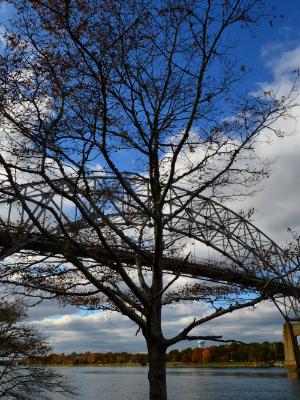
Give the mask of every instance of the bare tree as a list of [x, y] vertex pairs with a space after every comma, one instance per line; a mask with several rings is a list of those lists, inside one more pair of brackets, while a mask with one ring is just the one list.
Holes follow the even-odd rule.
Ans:
[[[256, 24], [271, 16], [265, 10], [263, 0], [149, 1], [118, 0], [102, 2], [94, 0], [11, 0], [19, 12], [13, 27], [5, 35], [7, 46], [0, 55], [0, 112], [2, 135], [0, 158], [3, 199], [9, 200], [1, 212], [3, 239], [7, 258], [2, 265], [2, 281], [28, 286], [32, 295], [44, 295], [37, 289], [77, 305], [118, 310], [135, 322], [145, 338], [149, 354], [150, 400], [167, 399], [165, 361], [166, 349], [182, 340], [192, 340], [203, 337], [190, 332], [199, 325], [240, 308], [254, 305], [265, 296], [263, 290], [245, 294], [244, 288], [181, 278], [191, 260], [188, 236], [215, 248], [209, 224], [199, 226], [197, 238], [187, 215], [201, 211], [204, 197], [221, 201], [231, 196], [250, 195], [269, 170], [255, 159], [255, 142], [262, 132], [279, 133], [273, 123], [286, 114], [292, 104], [293, 88], [288, 96], [279, 98], [271, 89], [256, 96], [242, 93], [239, 86], [248, 68], [239, 64], [234, 54], [238, 27], [255, 28]], [[206, 302], [211, 305], [211, 313], [194, 319], [174, 337], [166, 338], [162, 326], [162, 310], [164, 306], [191, 301]], [[5, 218], [5, 210], [9, 210], [10, 227]], [[224, 249], [222, 254], [230, 256], [230, 249]], [[214, 341], [220, 336], [208, 336]], [[165, 270], [173, 272], [172, 279]], [[11, 204], [16, 204], [11, 214]]]
[[43, 399], [49, 399], [49, 394], [54, 392], [66, 396], [72, 393], [64, 378], [52, 368], [29, 366], [28, 361], [47, 354], [51, 350], [39, 332], [32, 328], [21, 324], [20, 322], [25, 316], [24, 308], [16, 303], [6, 303], [2, 302], [0, 309], [0, 398], [24, 400]]

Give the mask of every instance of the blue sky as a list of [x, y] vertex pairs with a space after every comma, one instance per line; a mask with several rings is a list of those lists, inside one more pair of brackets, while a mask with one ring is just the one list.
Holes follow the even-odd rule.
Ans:
[[[284, 121], [283, 127], [295, 133], [285, 139], [274, 140], [271, 145], [263, 145], [259, 150], [260, 156], [265, 156], [273, 162], [272, 175], [257, 196], [243, 202], [230, 205], [236, 209], [253, 207], [256, 209], [255, 224], [279, 242], [288, 241], [287, 226], [300, 231], [299, 201], [300, 193], [300, 136], [296, 134], [300, 129], [300, 110], [295, 110], [294, 121]], [[239, 41], [236, 52], [236, 56], [241, 65], [245, 65], [250, 71], [245, 89], [253, 91], [268, 82], [280, 90], [289, 82], [287, 77], [292, 70], [300, 67], [300, 0], [275, 0], [267, 3], [277, 5], [277, 13], [284, 15], [271, 23], [257, 27], [249, 40], [249, 32], [238, 31]], [[30, 311], [30, 320], [46, 334], [57, 352], [90, 351], [145, 351], [144, 341], [140, 335], [135, 336], [136, 327], [125, 317], [112, 313], [81, 313], [73, 307], [60, 308], [54, 303], [46, 302]], [[282, 318], [272, 304], [264, 303], [255, 311], [245, 310], [225, 317], [200, 328], [199, 334], [222, 334], [227, 338], [249, 341], [281, 340]], [[167, 331], [172, 334], [189, 319], [191, 308], [197, 315], [206, 311], [195, 304], [166, 310], [164, 317]], [[6, 22], [11, 12], [9, 7], [2, 5], [0, 9], [0, 21]], [[120, 163], [128, 155], [120, 154]], [[190, 343], [183, 343], [181, 347], [194, 346]]]
[[[254, 28], [251, 32], [247, 29], [234, 28], [231, 33], [235, 40], [239, 38], [234, 54], [238, 64], [242, 65], [246, 67], [247, 75], [241, 91], [255, 91], [260, 88], [260, 83], [272, 80], [272, 73], [269, 63], [274, 63], [280, 54], [296, 47], [300, 40], [300, 32], [299, 28], [300, 14], [300, 5], [298, 0], [275, 0], [266, 2], [271, 10], [274, 5], [274, 12], [275, 18], [266, 18], [269, 23], [265, 21]], [[136, 155], [131, 151], [118, 152], [116, 159], [116, 164], [122, 166], [127, 164], [129, 159], [133, 163]]]
[[[297, 45], [300, 40], [299, 22], [300, 20], [300, 6], [298, 0], [272, 0], [267, 2], [271, 10], [274, 5], [276, 18], [272, 19], [272, 24], [264, 22], [254, 28], [249, 38], [249, 31], [246, 29], [242, 30], [235, 28], [237, 32], [237, 37], [239, 37], [239, 43], [236, 50], [236, 57], [240, 60], [241, 64], [245, 66], [252, 71], [249, 75], [249, 80], [248, 85], [253, 89], [259, 82], [267, 80], [271, 78], [270, 71], [266, 66], [265, 57], [276, 57], [279, 51], [290, 49]], [[0, 5], [0, 24], [9, 24], [9, 19], [13, 13], [13, 6], [4, 3]]]
[[277, 17], [272, 19], [272, 23], [263, 23], [257, 26], [252, 32], [249, 39], [249, 32], [246, 30], [238, 30], [239, 42], [237, 49], [237, 56], [243, 66], [251, 70], [248, 84], [251, 89], [255, 88], [260, 82], [272, 79], [272, 74], [266, 63], [271, 58], [275, 60], [279, 53], [293, 48], [299, 44], [300, 38], [299, 22], [300, 18], [300, 5], [298, 0], [289, 0], [285, 1], [279, 0], [267, 1], [268, 6], [274, 5]]

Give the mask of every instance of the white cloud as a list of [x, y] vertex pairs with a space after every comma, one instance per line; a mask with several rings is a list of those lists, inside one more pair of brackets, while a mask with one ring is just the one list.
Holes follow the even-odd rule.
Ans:
[[[125, 317], [115, 312], [110, 313], [104, 312], [96, 312], [90, 315], [81, 315], [75, 312], [53, 318], [46, 316], [29, 322], [49, 335], [49, 340], [55, 352], [62, 353], [93, 351], [106, 352], [113, 351], [146, 352], [146, 346], [143, 338], [140, 333], [136, 336], [137, 327]], [[222, 335], [224, 339], [233, 339], [247, 342], [260, 341], [281, 341], [282, 319], [274, 305], [265, 301], [254, 310], [245, 309], [225, 316], [197, 328], [194, 333], [202, 335]], [[165, 322], [164, 330], [167, 337], [173, 336], [196, 316], [204, 315], [208, 310], [208, 306], [192, 303], [165, 310], [163, 317]], [[194, 347], [197, 343], [189, 342], [182, 342], [174, 347], [181, 348], [190, 346]]]
[[143, 339], [140, 334], [136, 336], [137, 327], [127, 318], [115, 312], [103, 312], [99, 311], [88, 315], [80, 315], [80, 313], [69, 313], [56, 318], [42, 318], [38, 320], [34, 320], [30, 322], [39, 329], [48, 334], [50, 343], [53, 347], [53, 350], [59, 353], [64, 352], [66, 353], [76, 351], [76, 352], [95, 351], [105, 352], [114, 351], [146, 351]]
[[[265, 181], [262, 189], [253, 198], [247, 198], [242, 202], [232, 202], [229, 206], [237, 210], [250, 208], [254, 207], [255, 211], [254, 220], [256, 225], [263, 231], [283, 245], [288, 238], [287, 228], [290, 227], [300, 232], [300, 215], [299, 210], [300, 186], [300, 107], [296, 106], [291, 111], [291, 118], [282, 119], [275, 124], [275, 128], [277, 128], [287, 135], [283, 138], [274, 136], [270, 136], [267, 132], [262, 135], [260, 142], [257, 146], [257, 153], [259, 158], [263, 158], [267, 160], [271, 163], [271, 177]], [[293, 83], [290, 71], [300, 68], [300, 46], [292, 50], [284, 53], [270, 64], [274, 77], [274, 81], [270, 83], [278, 93], [285, 94], [289, 91]], [[295, 102], [299, 103], [300, 98], [299, 95]], [[262, 87], [269, 85], [269, 83], [263, 83]]]

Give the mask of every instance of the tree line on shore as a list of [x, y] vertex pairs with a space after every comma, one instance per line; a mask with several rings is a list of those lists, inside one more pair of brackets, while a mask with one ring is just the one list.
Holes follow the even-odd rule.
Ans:
[[[182, 350], [174, 349], [167, 353], [167, 362], [195, 363], [234, 362], [265, 362], [284, 361], [283, 342], [264, 342], [260, 343], [239, 344], [235, 343], [226, 345], [212, 346], [204, 348], [187, 348]], [[117, 364], [131, 364], [144, 365], [148, 363], [148, 355], [144, 353], [112, 352], [101, 353], [99, 352], [90, 352], [78, 353], [74, 352], [71, 354], [51, 354], [41, 357], [27, 359], [27, 364], [60, 365], [94, 365]]]

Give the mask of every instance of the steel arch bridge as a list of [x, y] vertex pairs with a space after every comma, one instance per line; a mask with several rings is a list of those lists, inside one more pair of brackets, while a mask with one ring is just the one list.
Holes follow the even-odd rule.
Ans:
[[[124, 174], [122, 182], [107, 173], [99, 173], [83, 179], [74, 177], [9, 185], [4, 183], [0, 188], [0, 261], [21, 251], [32, 250], [42, 254], [53, 253], [57, 251], [49, 236], [58, 239], [66, 232], [72, 236], [74, 232], [84, 232], [85, 240], [96, 227], [113, 224], [122, 230], [130, 232], [143, 226], [151, 227], [152, 221], [149, 182], [143, 177]], [[300, 257], [285, 251], [244, 217], [213, 200], [182, 187], [172, 186], [166, 193], [166, 205], [164, 211], [164, 221], [165, 231], [177, 240], [188, 238], [198, 241], [213, 249], [224, 258], [216, 260], [190, 260], [183, 263], [181, 274], [189, 276], [208, 279], [262, 291], [275, 302], [279, 310], [287, 321], [300, 321]], [[115, 250], [123, 261], [130, 265], [135, 265], [135, 256], [132, 247], [116, 244]], [[166, 270], [175, 273], [181, 260], [168, 252], [163, 261]], [[109, 257], [108, 253], [96, 242], [92, 240], [89, 244], [103, 257]], [[48, 239], [41, 232], [46, 232]]]

